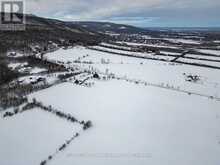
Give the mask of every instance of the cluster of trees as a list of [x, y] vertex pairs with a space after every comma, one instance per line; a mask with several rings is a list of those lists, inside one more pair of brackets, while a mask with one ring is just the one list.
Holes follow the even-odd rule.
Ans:
[[45, 89], [51, 86], [52, 85], [46, 84], [35, 85], [29, 84], [21, 84], [17, 82], [16, 82], [12, 85], [13, 84], [8, 84], [1, 88], [0, 91], [0, 107], [1, 105], [4, 109], [12, 107], [16, 107], [26, 102], [27, 102], [27, 98], [25, 97], [26, 95], [31, 93], [37, 91], [44, 89]]
[[34, 56], [28, 56], [27, 59], [29, 64], [32, 65], [39, 65], [43, 67], [46, 67], [48, 71], [48, 73], [59, 72], [67, 71], [66, 67], [63, 65], [58, 64], [45, 60], [46, 59], [37, 58]]
[[87, 130], [88, 129], [91, 127], [92, 127], [92, 122], [91, 121], [87, 121], [87, 122], [82, 121], [81, 124], [83, 124], [83, 130]]
[[[45, 83], [38, 84], [34, 83], [34, 82], [30, 84], [22, 84], [17, 87], [17, 88], [15, 87], [16, 94], [17, 93], [21, 95], [26, 95], [34, 92], [37, 91], [51, 87], [52, 85], [47, 83], [46, 81], [42, 81]], [[39, 80], [36, 82], [40, 82]]]
[[18, 107], [15, 108], [13, 112], [5, 112], [3, 116], [4, 118], [7, 117], [11, 117], [19, 113], [23, 113], [25, 111], [31, 110], [32, 109], [36, 107], [37, 107], [32, 101], [31, 103], [27, 103], [25, 106], [24, 105], [20, 111]]
[[185, 73], [182, 74], [186, 77], [186, 81], [193, 82], [198, 82], [200, 80], [200, 76], [196, 75], [188, 74], [188, 75]]
[[64, 73], [66, 74], [62, 74], [58, 75], [58, 78], [62, 81], [66, 79], [70, 78], [78, 74], [76, 73]]
[[14, 71], [10, 70], [6, 64], [7, 63], [4, 63], [0, 58], [0, 85], [5, 84], [11, 81], [19, 76], [19, 73]]
[[98, 79], [100, 79], [100, 77], [98, 73], [94, 73], [93, 76], [93, 78]]
[[7, 117], [11, 117], [15, 114], [14, 113], [10, 112], [5, 112], [3, 116], [3, 118]]
[[4, 109], [6, 109], [12, 107], [16, 107], [26, 102], [27, 102], [27, 98], [25, 97], [12, 95], [9, 93], [10, 94], [6, 93], [1, 93], [3, 91], [5, 90], [2, 90], [1, 92], [0, 90], [0, 106]]

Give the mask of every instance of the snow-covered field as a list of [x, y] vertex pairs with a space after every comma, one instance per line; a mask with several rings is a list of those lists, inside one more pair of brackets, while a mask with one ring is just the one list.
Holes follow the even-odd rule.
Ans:
[[[87, 120], [91, 120], [93, 124], [92, 128], [86, 131], [69, 145], [64, 151], [60, 153], [48, 164], [55, 165], [65, 164], [66, 165], [100, 165], [104, 164], [111, 165], [147, 165], [178, 165], [220, 165], [220, 113], [219, 109], [220, 105], [220, 101], [215, 98], [220, 98], [220, 76], [219, 78], [220, 70], [163, 62], [149, 60], [122, 56], [93, 50], [79, 46], [66, 50], [60, 49], [57, 51], [46, 54], [45, 59], [59, 63], [63, 63], [69, 67], [73, 67], [77, 66], [83, 70], [96, 70], [98, 74], [111, 74], [115, 75], [116, 79], [104, 80], [94, 80], [94, 86], [88, 87], [77, 85], [71, 82], [66, 82], [29, 95], [29, 99], [35, 98], [40, 101], [45, 105], [51, 105], [55, 108], [72, 115], [78, 119]], [[5, 119], [0, 118], [0, 164], [5, 165], [26, 164], [37, 165], [50, 154], [54, 152], [60, 144], [71, 137], [78, 127], [47, 113], [36, 109]], [[198, 75], [200, 79], [196, 82], [190, 82], [186, 81], [186, 75]], [[29, 77], [25, 77], [24, 81], [30, 81]]]
[[193, 59], [194, 60], [190, 59], [180, 58], [179, 61], [181, 61], [191, 63], [203, 64], [213, 66], [219, 67], [220, 66], [220, 62], [208, 61], [203, 61], [199, 60], [195, 59], [197, 60]]
[[163, 39], [169, 41], [173, 43], [178, 43], [191, 44], [200, 44], [200, 42], [195, 40], [185, 39], [175, 39], [165, 38]]
[[0, 165], [23, 165], [27, 164], [32, 165], [40, 165], [41, 160], [45, 159], [48, 155], [52, 153], [62, 144], [81, 128], [78, 125], [70, 124], [64, 120], [62, 120], [46, 112], [44, 112], [39, 109], [34, 109], [18, 115], [14, 117], [4, 119], [0, 118], [0, 125], [1, 129], [0, 134], [1, 139], [0, 142]]
[[[31, 96], [36, 98], [46, 104], [53, 104], [55, 107], [72, 114], [79, 118], [89, 119], [93, 121], [93, 128], [72, 143], [70, 147], [56, 158], [52, 164], [57, 165], [65, 162], [66, 165], [77, 164], [98, 164], [138, 164], [142, 165], [146, 164], [159, 165], [162, 161], [164, 165], [177, 164], [184, 165], [186, 164], [191, 165], [196, 164], [205, 165], [207, 164], [218, 165], [220, 162], [219, 156], [220, 152], [220, 147], [218, 143], [219, 137], [220, 114], [219, 109], [220, 103], [207, 99], [154, 88], [122, 82], [114, 81], [105, 82], [97, 82], [95, 86], [91, 88], [87, 88], [78, 86], [68, 83], [56, 86], [44, 91], [36, 93]], [[134, 156], [141, 153], [142, 157]], [[112, 158], [106, 156], [112, 154]]]
[[[58, 52], [53, 55], [48, 54], [46, 58], [54, 60], [56, 58], [57, 60], [65, 62], [70, 61], [74, 61], [78, 57], [85, 56], [81, 61], [91, 62], [91, 64], [79, 63], [80, 67], [87, 68], [92, 67], [102, 72], [106, 72], [106, 70], [110, 73], [116, 74], [117, 76], [126, 77], [130, 79], [148, 81], [146, 82], [161, 84], [163, 83], [164, 85], [168, 84], [182, 89], [200, 93], [218, 96], [220, 97], [220, 78], [215, 75], [220, 73], [220, 70], [214, 70], [207, 68], [202, 68], [193, 66], [181, 65], [173, 65], [170, 63], [153, 61], [144, 59], [140, 59], [131, 57], [126, 57], [93, 50], [88, 49], [81, 47], [77, 47], [71, 50], [67, 50], [71, 55], [62, 54]], [[183, 73], [197, 75], [201, 76], [201, 82], [197, 83], [192, 83], [186, 82]], [[207, 64], [211, 64], [219, 66], [220, 63], [201, 61], [197, 61], [200, 63]], [[190, 59], [181, 59], [181, 61], [186, 61], [190, 62]], [[174, 58], [169, 58], [170, 60]], [[105, 63], [101, 63], [104, 61]]]
[[203, 53], [211, 54], [218, 55], [220, 56], [220, 50], [216, 50], [202, 49], [197, 50], [202, 53]]
[[[141, 61], [142, 60], [138, 59], [127, 57], [109, 54], [110, 53], [100, 52], [95, 50], [91, 50], [87, 48], [83, 47], [74, 47], [76, 48], [65, 50], [61, 49], [53, 53], [48, 53], [45, 57], [46, 59], [54, 61], [60, 61], [66, 63], [70, 62], [73, 63], [74, 61], [78, 61], [82, 62], [84, 61], [94, 63], [101, 63], [102, 59], [103, 60], [107, 62], [114, 63], [118, 64], [124, 61], [124, 62], [129, 63], [140, 63]], [[98, 46], [94, 48], [101, 48], [104, 50], [111, 50], [116, 52], [117, 53], [124, 53], [135, 54], [137, 53], [132, 53], [128, 51], [112, 50], [113, 49], [98, 47]], [[142, 54], [140, 53], [136, 55], [145, 56], [145, 55], [152, 56], [149, 54]]]
[[190, 54], [186, 54], [185, 57], [189, 57], [200, 58], [212, 60], [220, 60], [220, 57], [214, 56], [206, 56], [202, 55]]

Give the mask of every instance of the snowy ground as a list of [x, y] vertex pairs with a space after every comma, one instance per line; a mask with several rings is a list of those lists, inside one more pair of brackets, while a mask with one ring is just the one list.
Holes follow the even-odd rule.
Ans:
[[[30, 97], [35, 97], [43, 102], [54, 106], [74, 115], [79, 118], [89, 119], [93, 121], [93, 128], [71, 144], [71, 145], [64, 153], [59, 155], [53, 162], [54, 165], [64, 163], [68, 165], [73, 163], [78, 165], [83, 164], [138, 164], [142, 165], [147, 164], [159, 165], [162, 161], [164, 165], [177, 164], [184, 165], [186, 164], [191, 165], [196, 164], [205, 165], [209, 164], [216, 165], [220, 164], [219, 153], [220, 155], [219, 136], [220, 114], [219, 110], [220, 102], [216, 102], [208, 99], [185, 95], [154, 88], [122, 82], [114, 81], [107, 82], [97, 82], [95, 87], [87, 88], [73, 85], [69, 83], [62, 84], [41, 92], [35, 93]], [[136, 157], [131, 155], [141, 153], [144, 157]], [[108, 154], [112, 154], [113, 159], [104, 156]]]
[[[220, 71], [212, 69], [206, 68], [202, 68], [194, 66], [182, 65], [172, 65], [171, 63], [152, 61], [150, 60], [127, 57], [97, 51], [88, 49], [81, 47], [76, 47], [76, 48], [68, 50], [69, 54], [68, 55], [64, 54], [58, 52], [53, 55], [47, 55], [47, 58], [52, 60], [56, 59], [63, 62], [74, 61], [76, 58], [84, 56], [80, 61], [83, 63], [78, 63], [81, 67], [86, 68], [92, 67], [102, 72], [114, 73], [118, 76], [125, 77], [136, 80], [140, 80], [152, 83], [162, 84], [166, 85], [167, 84], [177, 87], [179, 87], [184, 90], [188, 90], [194, 92], [200, 92], [201, 94], [205, 94], [214, 95], [220, 97], [220, 78], [216, 75], [220, 73]], [[186, 82], [183, 73], [197, 75], [201, 76], [201, 81], [196, 83]], [[181, 59], [181, 61], [186, 61], [190, 62], [190, 59]], [[214, 62], [204, 62], [198, 61], [201, 63], [208, 64]], [[82, 62], [89, 62], [92, 64], [86, 64]], [[217, 64], [219, 65], [220, 63], [215, 63]]]
[[220, 50], [214, 50], [204, 49], [200, 49], [197, 51], [204, 53], [210, 54], [219, 55], [220, 57]]
[[[219, 109], [220, 105], [220, 101], [208, 97], [212, 96], [218, 98], [220, 97], [220, 85], [219, 70], [186, 65], [181, 65], [165, 62], [160, 62], [116, 55], [89, 49], [79, 46], [67, 50], [59, 49], [58, 51], [46, 54], [45, 59], [58, 63], [63, 63], [68, 67], [77, 67], [83, 70], [94, 70], [98, 73], [107, 74], [113, 73], [119, 79], [101, 80], [93, 80], [94, 86], [89, 88], [69, 82], [63, 83], [32, 94], [27, 97], [34, 98], [46, 105], [51, 105], [55, 108], [70, 114], [79, 119], [87, 120], [91, 120], [93, 124], [92, 128], [86, 131], [78, 138], [71, 143], [64, 151], [59, 154], [48, 164], [55, 165], [65, 164], [66, 165], [99, 165], [103, 164], [112, 165], [122, 165], [126, 164], [133, 165], [161, 165], [161, 161], [165, 165], [220, 165], [220, 113]], [[41, 111], [33, 110], [12, 117], [7, 119], [0, 119], [1, 136], [0, 147], [0, 164], [5, 165], [24, 164], [39, 165], [40, 161], [56, 150], [58, 146], [71, 136], [77, 127], [57, 118], [50, 114], [45, 114]], [[196, 95], [175, 91], [150, 85], [143, 85], [146, 83], [167, 86], [177, 89], [194, 93], [199, 93]], [[200, 80], [194, 83], [186, 81], [186, 75], [199, 75]], [[24, 82], [30, 81], [30, 77], [24, 77]], [[81, 74], [82, 79], [89, 75], [87, 74]], [[202, 97], [198, 95], [206, 95], [207, 97]], [[33, 139], [37, 140], [33, 144]]]
[[70, 137], [79, 130], [78, 125], [72, 125], [67, 122], [56, 117], [48, 113], [44, 112], [39, 109], [34, 109], [25, 113], [19, 114], [13, 117], [4, 119], [0, 119], [1, 132], [0, 135], [1, 138], [0, 143], [1, 148], [0, 149], [0, 164], [5, 165], [23, 165], [21, 164], [40, 165], [41, 160], [45, 159], [48, 155], [52, 153], [62, 144]]
[[185, 39], [175, 39], [165, 38], [163, 39], [169, 41], [173, 43], [178, 43], [191, 44], [200, 44], [200, 42], [195, 40]]

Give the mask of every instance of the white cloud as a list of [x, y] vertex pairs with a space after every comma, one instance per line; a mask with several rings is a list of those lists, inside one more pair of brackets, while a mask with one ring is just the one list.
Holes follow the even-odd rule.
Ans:
[[[119, 17], [134, 18], [138, 17], [149, 18], [144, 20], [147, 22], [154, 21], [156, 18], [161, 17], [159, 18], [166, 17], [172, 15], [176, 18], [194, 12], [198, 15], [200, 14], [204, 14], [204, 11], [212, 12], [216, 8], [220, 7], [220, 0], [112, 0], [108, 1], [104, 0], [27, 0], [26, 5], [27, 7], [26, 12], [36, 14], [41, 16], [52, 17], [60, 19], [69, 20], [110, 20], [113, 18]], [[129, 22], [137, 22], [139, 21], [134, 19]]]

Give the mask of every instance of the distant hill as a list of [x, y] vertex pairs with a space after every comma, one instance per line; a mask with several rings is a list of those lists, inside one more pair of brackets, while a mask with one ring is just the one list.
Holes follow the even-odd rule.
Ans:
[[28, 45], [37, 43], [38, 44], [43, 44], [49, 41], [54, 41], [52, 42], [58, 43], [62, 40], [69, 41], [72, 43], [78, 43], [87, 45], [96, 44], [104, 40], [104, 39], [108, 39], [108, 35], [103, 35], [104, 32], [105, 34], [112, 33], [146, 33], [147, 30], [140, 28], [132, 26], [112, 23], [104, 22], [67, 22], [54, 19], [44, 18], [33, 15], [26, 15], [26, 31], [0, 31], [0, 53], [12, 48], [15, 49], [23, 49], [28, 47]]
[[134, 26], [119, 24], [112, 23], [106, 22], [69, 22], [69, 24], [76, 25], [80, 26], [80, 27], [89, 29], [91, 31], [103, 33], [109, 33], [107, 32], [116, 33], [145, 33], [148, 31], [145, 29], [139, 28]]
[[30, 44], [36, 43], [41, 44], [49, 42], [47, 41], [52, 41], [57, 43], [61, 41], [62, 40], [69, 40], [73, 43], [92, 44], [96, 44], [96, 43], [101, 41], [101, 39], [105, 36], [98, 34], [99, 33], [89, 31], [88, 29], [78, 25], [70, 24], [66, 22], [58, 20], [38, 17], [33, 15], [26, 15], [26, 30], [24, 31], [0, 31], [0, 50], [1, 52], [10, 48], [23, 48]]

